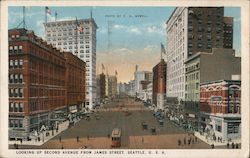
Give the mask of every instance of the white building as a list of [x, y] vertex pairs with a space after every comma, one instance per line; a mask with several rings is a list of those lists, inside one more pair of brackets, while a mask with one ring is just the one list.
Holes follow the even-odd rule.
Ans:
[[170, 97], [178, 97], [179, 100], [182, 99], [184, 100], [185, 96], [185, 71], [184, 62], [187, 58], [187, 27], [188, 9], [184, 7], [178, 7], [173, 13], [167, 23], [166, 32], [167, 30], [167, 96]]
[[131, 80], [130, 82], [129, 80], [129, 89], [128, 94], [131, 96], [135, 96], [135, 80]]
[[152, 103], [153, 87], [153, 83], [152, 82], [148, 84], [147, 87], [147, 97], [146, 95], [147, 99], [147, 102]]
[[88, 19], [84, 19], [78, 20], [78, 26], [83, 26], [83, 31], [79, 31], [77, 28], [77, 20], [59, 21], [45, 23], [45, 34], [46, 40], [54, 46], [64, 51], [68, 51], [79, 57], [81, 59], [86, 62], [86, 102], [85, 106], [92, 109], [96, 102], [96, 32], [97, 26], [93, 18]]
[[148, 71], [137, 71], [134, 73], [135, 81], [135, 92], [137, 95], [141, 95], [140, 94], [142, 91], [141, 86], [140, 88], [141, 81], [147, 81], [152, 82], [152, 72]]

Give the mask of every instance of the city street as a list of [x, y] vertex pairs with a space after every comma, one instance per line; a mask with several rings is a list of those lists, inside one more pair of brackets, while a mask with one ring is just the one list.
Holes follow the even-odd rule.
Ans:
[[[114, 128], [118, 127], [122, 129], [122, 134], [121, 147], [119, 148], [126, 149], [155, 149], [153, 148], [162, 149], [187, 148], [210, 148], [210, 146], [198, 139], [198, 140], [185, 145], [183, 143], [184, 138], [188, 141], [190, 138], [194, 140], [194, 136], [190, 136], [181, 129], [180, 129], [170, 122], [169, 123], [166, 119], [162, 128], [158, 122], [153, 115], [153, 111], [150, 111], [148, 108], [144, 107], [143, 103], [139, 101], [134, 101], [134, 99], [126, 97], [117, 99], [113, 99], [90, 115], [90, 120], [83, 119], [79, 121], [76, 125], [64, 131], [41, 146], [19, 146], [19, 148], [29, 148], [52, 149], [75, 149], [86, 148], [111, 149], [111, 139], [107, 136], [112, 134], [111, 133]], [[142, 129], [142, 121], [146, 122], [148, 126], [148, 129]], [[151, 127], [156, 127], [156, 135], [152, 135], [151, 131]], [[179, 147], [178, 143], [178, 138], [183, 142]], [[125, 112], [126, 111], [130, 112], [127, 116]], [[77, 143], [77, 136], [79, 137], [79, 141]], [[60, 139], [61, 137], [61, 143], [59, 139]]]

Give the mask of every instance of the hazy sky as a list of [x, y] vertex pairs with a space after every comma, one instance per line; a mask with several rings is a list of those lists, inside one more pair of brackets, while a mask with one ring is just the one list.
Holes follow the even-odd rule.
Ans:
[[[139, 64], [139, 70], [147, 70], [152, 71], [153, 66], [160, 60], [160, 43], [166, 44], [166, 40], [165, 23], [173, 11], [175, 7], [92, 7], [92, 15], [98, 25], [97, 36], [97, 73], [101, 73], [101, 64], [103, 63], [107, 70], [108, 69], [109, 74], [114, 75], [116, 69], [118, 73], [118, 81], [127, 82], [133, 79], [133, 74], [135, 69], [135, 65]], [[73, 19], [77, 16], [78, 19], [89, 18], [91, 7], [55, 7], [49, 6], [53, 14], [48, 16], [48, 21], [55, 21], [55, 15], [54, 17], [55, 10], [58, 14], [58, 20]], [[32, 29], [39, 36], [44, 37], [44, 30], [43, 23], [45, 20], [44, 7], [30, 7], [26, 9], [26, 24], [28, 29]], [[240, 22], [240, 7], [225, 7], [225, 16], [230, 16], [234, 17], [234, 48], [237, 54], [240, 54], [241, 47]], [[22, 7], [9, 7], [9, 28], [13, 28], [18, 26], [22, 19]]]

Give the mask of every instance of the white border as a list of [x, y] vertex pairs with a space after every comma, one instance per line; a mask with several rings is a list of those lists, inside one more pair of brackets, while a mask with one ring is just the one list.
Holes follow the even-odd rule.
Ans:
[[[0, 133], [1, 131], [0, 140], [0, 157], [46, 157], [50, 156], [57, 157], [69, 157], [69, 155], [16, 155], [15, 150], [9, 150], [8, 147], [8, 76], [8, 31], [8, 6], [21, 6], [25, 5], [30, 6], [139, 6], [187, 6], [234, 6], [241, 7], [241, 46], [242, 68], [242, 129], [242, 148], [238, 150], [210, 149], [190, 149], [182, 150], [184, 149], [158, 150], [159, 151], [164, 151], [167, 153], [164, 155], [152, 155], [149, 157], [220, 157], [238, 157], [236, 158], [245, 157], [249, 157], [249, 96], [249, 88], [250, 90], [249, 81], [249, 27], [249, 12], [250, 8], [249, 5], [249, 1], [231, 1], [233, 0], [227, 1], [179, 1], [180, 0], [172, 1], [103, 1], [37, 1], [33, 0], [27, 1], [17, 1], [1, 1], [1, 32], [0, 67], [1, 76], [0, 81], [1, 85], [0, 98], [0, 106], [1, 104], [0, 113], [1, 118], [0, 121]], [[90, 157], [144, 157], [144, 155], [94, 155]], [[87, 155], [70, 155], [70, 157], [87, 157]], [[155, 150], [151, 150], [152, 152], [157, 151]], [[32, 150], [35, 151], [40, 151], [38, 150]]]

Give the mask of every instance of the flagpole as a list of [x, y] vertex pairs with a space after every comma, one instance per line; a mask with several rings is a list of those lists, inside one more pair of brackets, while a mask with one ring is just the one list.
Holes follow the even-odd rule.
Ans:
[[57, 21], [57, 12], [55, 12], [55, 21]]
[[47, 23], [47, 7], [45, 7], [45, 23]]
[[76, 48], [78, 54], [78, 40], [77, 42], [78, 34], [78, 21], [76, 16], [76, 39], [75, 37], [76, 44]]
[[23, 26], [24, 30], [26, 26], [25, 19], [25, 6], [23, 6]]
[[162, 59], [162, 49], [161, 51], [161, 61]]

